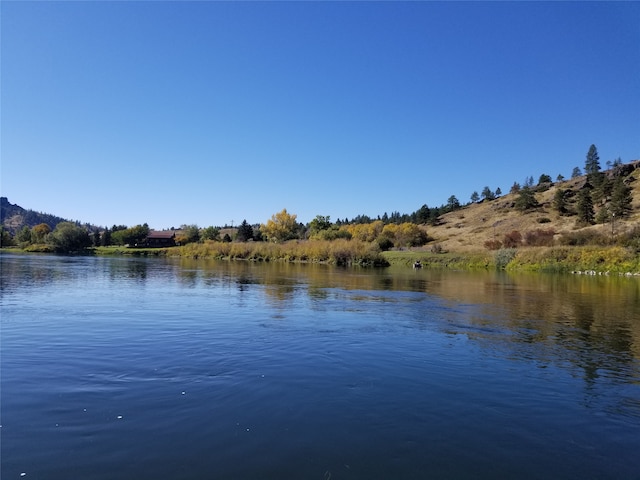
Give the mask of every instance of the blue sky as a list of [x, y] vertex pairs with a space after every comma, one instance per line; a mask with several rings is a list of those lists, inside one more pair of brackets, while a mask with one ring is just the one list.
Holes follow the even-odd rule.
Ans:
[[329, 215], [332, 220], [395, 212], [410, 213], [423, 205], [440, 206], [453, 194], [463, 203], [486, 186], [507, 192], [512, 184], [543, 173], [568, 177], [575, 166], [582, 168], [590, 145], [597, 145], [602, 165], [619, 157], [625, 162], [640, 158], [640, 2], [1, 2], [1, 194], [20, 206], [98, 225], [147, 223], [157, 229], [196, 223], [201, 227], [242, 222], [262, 223], [284, 208], [306, 223], [318, 215]]

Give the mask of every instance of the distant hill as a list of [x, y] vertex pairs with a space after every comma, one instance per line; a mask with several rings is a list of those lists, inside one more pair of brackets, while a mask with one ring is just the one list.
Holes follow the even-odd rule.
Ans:
[[31, 228], [39, 224], [45, 223], [53, 230], [59, 222], [71, 221], [51, 214], [38, 212], [29, 209], [25, 209], [18, 205], [10, 203], [6, 197], [0, 197], [0, 224], [4, 226], [13, 236], [26, 225]]

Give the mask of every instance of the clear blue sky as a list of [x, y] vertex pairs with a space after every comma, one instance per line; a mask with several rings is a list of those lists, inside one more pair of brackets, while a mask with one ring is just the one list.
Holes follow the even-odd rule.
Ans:
[[196, 223], [202, 227], [242, 222], [263, 223], [284, 207], [305, 224], [319, 214], [337, 218], [415, 211], [423, 205], [440, 206], [453, 194], [463, 203], [486, 186], [507, 192], [512, 184], [542, 174], [570, 176], [575, 165], [583, 168], [589, 145], [597, 145], [602, 165], [619, 157], [625, 162], [640, 158], [640, 2], [256, 2], [1, 2], [1, 194], [20, 206], [98, 225], [147, 223], [157, 229]]

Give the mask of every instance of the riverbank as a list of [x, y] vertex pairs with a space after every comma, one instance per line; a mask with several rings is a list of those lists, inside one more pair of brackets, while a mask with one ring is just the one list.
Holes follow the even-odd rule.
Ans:
[[[614, 246], [610, 247], [580, 246], [528, 247], [491, 251], [484, 250], [472, 251], [435, 253], [420, 249], [394, 250], [380, 253], [376, 244], [354, 240], [310, 241], [292, 241], [279, 244], [264, 242], [206, 242], [166, 248], [132, 248], [120, 246], [98, 247], [89, 250], [96, 255], [117, 255], [151, 257], [178, 257], [270, 262], [320, 263], [347, 266], [384, 267], [389, 265], [412, 267], [418, 260], [424, 268], [444, 268], [461, 270], [478, 269], [503, 269], [509, 271], [516, 271], [629, 275], [640, 275], [640, 254], [629, 248]], [[46, 249], [39, 250], [32, 246], [28, 252], [52, 253]], [[17, 248], [4, 249], [4, 251], [23, 252]]]
[[492, 251], [434, 253], [423, 251], [390, 251], [382, 254], [390, 265], [401, 265], [412, 266], [417, 260], [426, 268], [483, 269], [503, 269], [509, 271], [516, 271], [574, 273], [584, 273], [628, 275], [640, 275], [640, 254], [624, 247], [567, 247], [559, 246], [557, 247], [533, 247]]
[[384, 267], [390, 265], [381, 254], [376, 244], [354, 240], [335, 240], [331, 241], [317, 240], [295, 240], [282, 243], [258, 242], [224, 242], [208, 241], [167, 248], [136, 248], [114, 247], [98, 247], [94, 249], [95, 254], [102, 255], [166, 256], [174, 257], [201, 258], [266, 262], [276, 262], [323, 263], [344, 266]]

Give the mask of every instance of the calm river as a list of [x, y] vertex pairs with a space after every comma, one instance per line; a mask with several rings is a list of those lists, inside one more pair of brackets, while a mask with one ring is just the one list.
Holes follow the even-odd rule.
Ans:
[[328, 266], [122, 258], [1, 255], [1, 479], [368, 479], [640, 479], [640, 279], [414, 270], [409, 268], [341, 269]]

